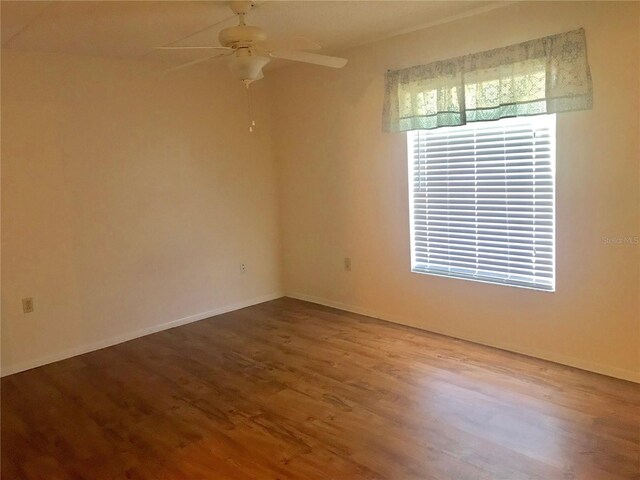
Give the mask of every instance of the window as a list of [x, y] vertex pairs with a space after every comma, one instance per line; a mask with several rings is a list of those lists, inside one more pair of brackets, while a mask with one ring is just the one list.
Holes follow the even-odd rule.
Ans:
[[555, 114], [530, 117], [521, 117], [429, 130], [408, 131], [409, 182], [411, 222], [412, 271], [551, 291], [555, 290]]

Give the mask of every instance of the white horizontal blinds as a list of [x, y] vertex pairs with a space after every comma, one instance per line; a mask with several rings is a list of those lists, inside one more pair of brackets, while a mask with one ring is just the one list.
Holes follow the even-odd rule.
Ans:
[[554, 290], [554, 199], [555, 115], [521, 117], [432, 130], [419, 130], [408, 133], [411, 176], [412, 232], [413, 270], [418, 271], [549, 290]]

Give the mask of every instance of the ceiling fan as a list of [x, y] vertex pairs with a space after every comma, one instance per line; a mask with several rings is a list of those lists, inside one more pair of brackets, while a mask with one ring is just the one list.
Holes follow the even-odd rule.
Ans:
[[[262, 68], [273, 58], [288, 60], [324, 66], [334, 68], [341, 68], [347, 63], [347, 59], [313, 53], [306, 51], [291, 49], [278, 50], [269, 48], [266, 34], [261, 27], [246, 25], [245, 17], [256, 4], [251, 1], [230, 1], [230, 9], [238, 16], [239, 24], [235, 26], [223, 29], [219, 33], [220, 46], [173, 46], [157, 47], [156, 50], [215, 50], [215, 54], [179, 65], [166, 71], [169, 72], [181, 69], [219, 57], [229, 57], [229, 67], [232, 73], [248, 87], [252, 82], [263, 78]], [[313, 48], [320, 48], [316, 43]]]

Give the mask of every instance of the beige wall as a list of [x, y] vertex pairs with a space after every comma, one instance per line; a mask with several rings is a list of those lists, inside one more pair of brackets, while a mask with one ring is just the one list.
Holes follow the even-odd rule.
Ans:
[[[199, 68], [161, 80], [156, 65], [139, 62], [2, 51], [2, 369], [5, 374], [119, 341], [165, 327], [167, 322], [190, 320], [276, 296], [280, 290], [275, 178], [265, 104], [266, 88], [257, 84], [254, 93], [259, 129], [253, 136], [247, 133], [246, 91], [223, 72], [214, 75]], [[34, 297], [35, 312], [22, 314], [21, 298]], [[240, 263], [247, 263], [247, 273], [240, 273]]]
[[[640, 236], [639, 102], [640, 4], [554, 2], [515, 4], [482, 14], [344, 52], [351, 62], [340, 72], [303, 65], [280, 70], [267, 77], [273, 92], [273, 114], [276, 137], [286, 293], [399, 322], [622, 377], [640, 381], [640, 245], [603, 245], [602, 237]], [[557, 292], [549, 293], [410, 273], [406, 143], [405, 135], [381, 133], [384, 70], [405, 67], [515, 43], [585, 26], [594, 88], [594, 107], [592, 111], [562, 114], [557, 117]], [[343, 257], [352, 257], [352, 272], [343, 271]]]

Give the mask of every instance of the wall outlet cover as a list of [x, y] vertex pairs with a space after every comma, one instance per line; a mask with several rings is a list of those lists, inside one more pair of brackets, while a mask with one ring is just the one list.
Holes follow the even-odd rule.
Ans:
[[26, 298], [22, 299], [22, 303], [23, 313], [30, 313], [34, 311], [34, 305], [33, 298], [29, 297], [30, 298]]

